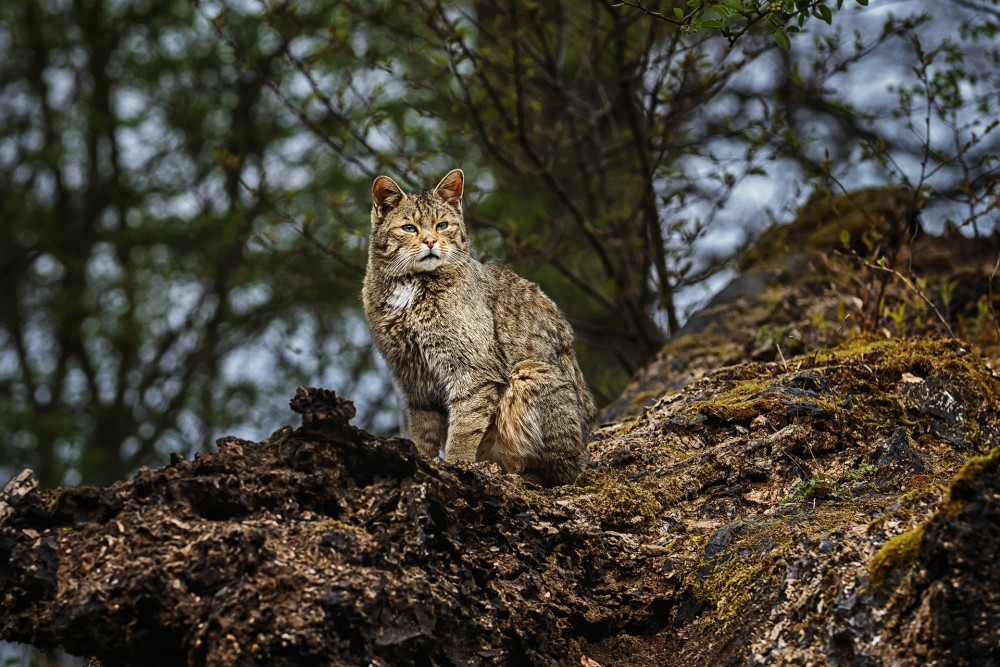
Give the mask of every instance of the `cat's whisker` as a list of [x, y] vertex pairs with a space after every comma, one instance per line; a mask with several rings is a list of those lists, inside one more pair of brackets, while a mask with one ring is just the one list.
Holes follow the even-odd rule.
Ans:
[[395, 256], [386, 269], [387, 276], [394, 277], [406, 273], [402, 270], [408, 267], [412, 261], [412, 257], [402, 253]]
[[451, 246], [447, 252], [447, 256], [450, 258], [452, 256], [456, 256], [456, 259], [467, 260], [471, 260], [472, 258], [471, 254], [467, 251], [463, 249], [456, 246]]

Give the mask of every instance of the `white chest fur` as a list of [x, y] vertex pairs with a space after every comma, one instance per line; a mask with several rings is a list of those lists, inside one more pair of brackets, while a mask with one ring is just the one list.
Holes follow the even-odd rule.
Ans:
[[386, 306], [392, 310], [399, 310], [408, 308], [412, 305], [416, 295], [418, 287], [415, 281], [409, 280], [398, 282], [390, 293], [386, 302]]

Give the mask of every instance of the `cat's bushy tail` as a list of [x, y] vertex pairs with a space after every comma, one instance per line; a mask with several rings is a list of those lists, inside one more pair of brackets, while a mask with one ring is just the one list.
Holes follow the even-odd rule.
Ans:
[[546, 483], [555, 485], [572, 483], [583, 471], [590, 459], [584, 441], [589, 425], [590, 416], [584, 401], [580, 398], [574, 382], [559, 368], [543, 362], [523, 361], [514, 366], [506, 388], [500, 397], [496, 421], [496, 454], [502, 467], [509, 472], [519, 473], [529, 478], [537, 476]]

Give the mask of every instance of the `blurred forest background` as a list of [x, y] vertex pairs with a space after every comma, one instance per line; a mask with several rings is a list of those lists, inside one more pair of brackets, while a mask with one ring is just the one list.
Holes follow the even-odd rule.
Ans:
[[177, 453], [207, 449], [224, 433], [260, 440], [291, 417], [286, 404], [298, 385], [325, 386], [358, 402], [360, 426], [383, 434], [396, 430], [396, 397], [385, 370], [373, 356], [359, 306], [373, 177], [385, 172], [406, 188], [429, 187], [456, 165], [467, 174], [466, 214], [478, 257], [506, 262], [542, 286], [564, 309], [577, 331], [581, 364], [599, 402], [610, 401], [696, 306], [731, 276], [735, 252], [770, 224], [786, 221], [813, 194], [886, 184], [908, 188], [924, 208], [924, 224], [989, 238], [997, 229], [1000, 81], [998, 0], [747, 1], [477, 0], [460, 1], [194, 0], [6, 0], [0, 4], [0, 477], [30, 465], [44, 484], [106, 484]]

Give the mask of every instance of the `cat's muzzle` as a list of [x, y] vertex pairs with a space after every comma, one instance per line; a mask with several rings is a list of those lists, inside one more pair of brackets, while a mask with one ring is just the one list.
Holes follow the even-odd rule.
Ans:
[[433, 247], [423, 247], [417, 257], [417, 261], [426, 261], [436, 259], [441, 259], [442, 257], [440, 245], [436, 245]]

